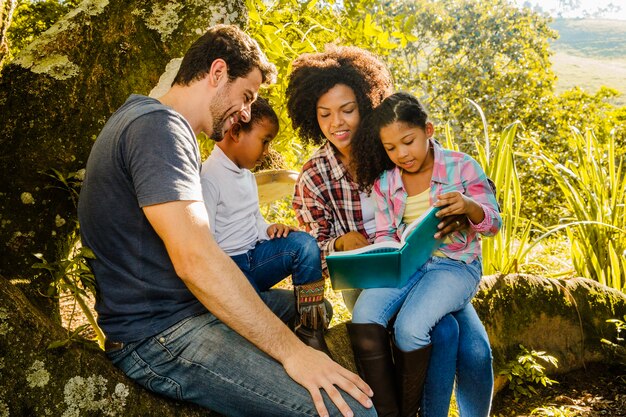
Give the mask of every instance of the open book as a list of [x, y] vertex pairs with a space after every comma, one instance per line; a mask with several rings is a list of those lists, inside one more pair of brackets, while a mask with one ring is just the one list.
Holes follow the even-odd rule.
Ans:
[[426, 262], [441, 243], [441, 239], [435, 239], [434, 235], [438, 230], [437, 226], [441, 220], [434, 215], [440, 209], [432, 207], [421, 216], [406, 227], [401, 237], [401, 241], [384, 241], [350, 251], [334, 252], [326, 257], [331, 283], [334, 290], [357, 288], [402, 287], [407, 281], [410, 276]]

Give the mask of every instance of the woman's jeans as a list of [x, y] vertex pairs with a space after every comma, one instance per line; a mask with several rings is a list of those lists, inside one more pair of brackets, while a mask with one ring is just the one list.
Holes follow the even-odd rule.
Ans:
[[[106, 352], [111, 361], [132, 379], [150, 390], [174, 399], [192, 402], [227, 416], [316, 416], [317, 412], [308, 391], [291, 379], [280, 364], [260, 350], [209, 313], [203, 313], [185, 319], [159, 334], [143, 340], [126, 344], [120, 349]], [[285, 290], [272, 290], [260, 294], [264, 301], [283, 321], [288, 322], [293, 319], [295, 312], [293, 292]], [[356, 416], [376, 416], [376, 410], [364, 408], [348, 394], [341, 392]], [[342, 415], [322, 390], [325, 403], [331, 416]]]
[[433, 256], [400, 288], [376, 288], [363, 290], [353, 308], [352, 323], [375, 323], [386, 327], [394, 316], [395, 318], [393, 334], [396, 346], [404, 351], [412, 351], [426, 346], [431, 343], [430, 333], [439, 320], [447, 314], [460, 310], [467, 305], [475, 294], [482, 274], [482, 267], [479, 258], [469, 264], [448, 258]]
[[456, 375], [456, 401], [461, 417], [488, 417], [490, 412], [493, 388], [492, 355], [487, 333], [473, 306], [470, 302], [461, 310], [444, 316], [431, 332], [432, 351], [422, 399], [422, 417], [447, 417], [449, 409], [451, 395]]
[[286, 277], [292, 274], [292, 281], [294, 285], [301, 285], [318, 281], [322, 279], [321, 259], [320, 251], [316, 241], [312, 236], [305, 232], [297, 231], [291, 231], [287, 236], [258, 242], [254, 248], [244, 254], [230, 256], [258, 292], [266, 291]]

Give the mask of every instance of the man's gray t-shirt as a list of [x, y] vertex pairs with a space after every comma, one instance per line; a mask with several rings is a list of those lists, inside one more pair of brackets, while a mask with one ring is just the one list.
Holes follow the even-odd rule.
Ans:
[[96, 278], [98, 293], [96, 304], [99, 324], [110, 340], [125, 342], [139, 340], [156, 334], [188, 316], [206, 311], [176, 274], [163, 242], [151, 226], [143, 212], [142, 207], [178, 200], [203, 201], [199, 175], [201, 164], [199, 150], [193, 131], [185, 119], [178, 113], [154, 99], [138, 95], [132, 95], [111, 117], [99, 135], [91, 151], [79, 200], [78, 211], [82, 243], [93, 250], [96, 256], [90, 263]]

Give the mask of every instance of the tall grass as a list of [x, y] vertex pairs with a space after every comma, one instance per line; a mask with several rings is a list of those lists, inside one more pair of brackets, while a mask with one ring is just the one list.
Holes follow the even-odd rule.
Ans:
[[623, 158], [617, 161], [614, 137], [611, 136], [606, 144], [601, 144], [590, 129], [583, 133], [572, 128], [572, 134], [568, 139], [570, 147], [574, 150], [574, 156], [564, 164], [560, 163], [558, 156], [542, 148], [539, 156], [547, 168], [553, 175], [564, 196], [562, 203], [571, 215], [563, 220], [554, 229], [564, 229], [571, 244], [571, 258], [577, 273], [619, 290], [626, 291], [626, 171]]
[[[487, 122], [479, 105], [472, 101], [468, 100], [478, 111], [482, 119], [484, 130], [484, 144], [478, 137], [473, 140], [475, 149], [471, 153], [481, 165], [489, 178], [494, 182], [496, 189], [496, 197], [499, 203], [503, 222], [501, 230], [496, 236], [482, 239], [483, 265], [483, 274], [520, 272], [525, 264], [527, 256], [532, 248], [537, 244], [538, 240], [532, 240], [531, 231], [533, 227], [542, 229], [540, 226], [521, 216], [521, 208], [524, 201], [522, 194], [514, 157], [514, 145], [520, 123], [516, 122], [505, 128], [501, 133], [496, 143], [492, 146], [489, 135]], [[445, 147], [452, 149], [459, 149], [448, 126], [445, 131]]]

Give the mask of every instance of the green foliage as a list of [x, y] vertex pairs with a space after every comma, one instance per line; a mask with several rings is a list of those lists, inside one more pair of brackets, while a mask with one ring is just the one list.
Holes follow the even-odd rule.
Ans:
[[269, 204], [264, 205], [260, 207], [262, 214], [268, 223], [278, 223], [287, 225], [297, 227], [298, 225], [291, 203], [291, 196], [289, 196]]
[[561, 164], [559, 156], [542, 147], [539, 155], [564, 196], [562, 203], [568, 214], [555, 229], [564, 229], [571, 244], [571, 258], [577, 273], [624, 292], [626, 288], [626, 177], [625, 157], [617, 158], [614, 138], [610, 136], [607, 144], [600, 143], [592, 131], [588, 130], [583, 134], [574, 129], [569, 138], [570, 147], [573, 151], [573, 158]]
[[394, 55], [394, 70], [399, 88], [415, 91], [421, 96], [436, 119], [443, 121], [454, 121], [456, 133], [467, 140], [466, 145], [471, 145], [471, 138], [481, 131], [481, 124], [473, 117], [473, 109], [467, 105], [466, 98], [472, 99], [482, 107], [495, 130], [501, 130], [518, 119], [528, 127], [536, 120], [547, 116], [547, 110], [543, 104], [552, 94], [555, 77], [550, 69], [548, 40], [556, 37], [556, 33], [549, 28], [549, 19], [518, 8], [511, 2], [502, 0], [487, 2], [475, 0], [445, 0], [435, 2], [417, 1], [403, 1], [392, 7], [392, 13], [404, 18], [406, 28], [418, 40], [409, 44], [407, 48], [397, 49]]
[[[72, 331], [68, 331], [68, 338], [54, 342], [47, 348], [52, 349], [63, 347], [73, 342], [84, 342], [78, 335], [90, 325], [96, 335], [96, 340], [100, 347], [104, 348], [104, 335], [90, 309], [87, 300], [96, 295], [96, 287], [95, 278], [87, 263], [87, 259], [95, 259], [94, 253], [88, 247], [79, 247], [78, 227], [74, 232], [67, 236], [67, 240], [61, 253], [60, 259], [55, 262], [49, 262], [40, 254], [34, 254], [41, 261], [31, 266], [36, 269], [47, 271], [52, 279], [50, 284], [48, 296], [59, 294], [73, 298], [80, 308], [90, 324], [81, 326]], [[55, 169], [51, 169], [50, 171], [42, 174], [49, 176], [52, 181], [47, 187], [56, 188], [66, 192], [76, 208], [80, 190], [84, 176], [84, 168], [78, 171], [65, 174]], [[67, 328], [71, 328], [70, 322]]]
[[626, 345], [624, 337], [622, 336], [622, 332], [626, 332], [626, 316], [623, 316], [624, 320], [616, 319], [611, 319], [606, 321], [609, 323], [613, 323], [616, 328], [616, 334], [614, 342], [607, 339], [601, 339], [601, 342], [605, 344], [611, 351], [617, 360], [622, 364], [626, 365]]
[[[74, 251], [66, 250], [69, 255], [55, 262], [49, 262], [40, 254], [34, 254], [41, 261], [31, 266], [34, 268], [47, 271], [52, 279], [49, 296], [57, 293], [68, 294], [73, 298], [79, 306], [96, 334], [96, 340], [102, 349], [104, 345], [104, 335], [97, 324], [96, 320], [88, 306], [86, 299], [96, 293], [95, 278], [87, 264], [87, 260], [96, 258], [91, 250], [85, 247], [81, 247]], [[73, 341], [80, 340], [77, 336], [86, 326], [82, 326], [73, 331], [68, 331], [68, 339], [53, 342], [48, 348], [52, 349], [64, 346]], [[68, 242], [68, 247], [73, 247], [77, 240], [77, 236], [71, 236]]]
[[48, 171], [41, 174], [46, 175], [52, 179], [52, 182], [45, 188], [54, 188], [66, 191], [75, 207], [77, 207], [79, 194], [83, 179], [84, 179], [85, 169], [82, 169], [78, 171], [65, 174], [53, 168]]
[[[272, 143], [272, 148], [284, 155], [287, 168], [299, 169], [311, 154], [312, 150], [304, 148], [298, 140], [287, 114], [285, 95], [292, 61], [301, 54], [323, 51], [325, 46], [331, 43], [360, 46], [368, 49], [382, 57], [388, 56], [392, 48], [397, 46], [392, 39], [401, 43], [413, 38], [408, 35], [400, 35], [399, 27], [392, 25], [384, 29], [376, 23], [378, 18], [385, 15], [384, 11], [364, 7], [368, 1], [346, 2], [342, 4], [333, 0], [321, 3], [316, 0], [301, 1], [295, 0], [279, 0], [269, 3], [256, 0], [246, 0], [249, 16], [247, 31], [260, 45], [268, 57], [278, 68], [278, 80], [268, 91], [260, 93], [267, 97], [279, 116], [281, 128], [276, 138]], [[392, 28], [395, 36], [389, 35]]]
[[519, 344], [520, 352], [516, 360], [513, 360], [505, 365], [500, 374], [506, 376], [509, 382], [508, 388], [512, 391], [516, 400], [520, 399], [523, 396], [529, 397], [537, 393], [535, 386], [541, 385], [544, 386], [551, 385], [558, 382], [549, 378], [545, 374], [545, 368], [539, 361], [557, 367], [558, 365], [558, 359], [541, 351], [530, 350]]
[[[522, 208], [526, 201], [522, 195], [515, 159], [515, 149], [517, 134], [520, 123], [515, 122], [504, 129], [497, 140], [492, 145], [484, 112], [478, 104], [470, 100], [480, 115], [483, 124], [484, 138], [484, 143], [477, 138], [474, 139], [474, 146], [470, 154], [474, 155], [489, 177], [494, 183], [496, 190], [496, 197], [499, 202], [503, 224], [500, 232], [494, 237], [482, 238], [483, 270], [484, 274], [492, 274], [498, 272], [506, 274], [521, 272], [525, 267], [527, 257], [531, 249], [548, 235], [543, 234], [540, 238], [531, 233], [532, 228], [545, 231], [541, 226], [525, 218], [522, 213]], [[454, 140], [454, 135], [451, 129], [446, 125], [445, 134], [445, 146], [450, 149], [458, 150], [459, 146]]]
[[68, 0], [64, 1], [52, 0], [20, 0], [14, 12], [12, 22], [7, 32], [7, 36], [9, 43], [10, 59], [15, 56], [38, 36], [45, 31], [51, 26], [62, 16], [77, 6], [81, 0]]

